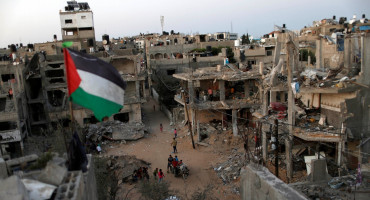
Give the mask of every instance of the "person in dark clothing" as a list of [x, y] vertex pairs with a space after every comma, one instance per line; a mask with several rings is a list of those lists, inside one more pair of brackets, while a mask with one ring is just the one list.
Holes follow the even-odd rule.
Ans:
[[147, 178], [145, 179], [149, 180], [148, 168], [147, 167], [143, 167], [143, 178]]
[[82, 172], [86, 172], [87, 170], [87, 166], [88, 162], [85, 150], [82, 143], [81, 142], [77, 133], [78, 132], [74, 132], [72, 139], [69, 146], [68, 156], [69, 160], [69, 165], [68, 167], [69, 171], [82, 170]]
[[157, 180], [158, 168], [156, 168], [153, 173], [154, 179]]
[[172, 155], [169, 155], [167, 169], [167, 173], [169, 173], [169, 170], [171, 167], [173, 159]]

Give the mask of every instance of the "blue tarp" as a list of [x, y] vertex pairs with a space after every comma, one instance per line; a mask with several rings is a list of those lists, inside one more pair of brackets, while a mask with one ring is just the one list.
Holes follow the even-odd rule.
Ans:
[[360, 31], [363, 31], [370, 30], [370, 26], [361, 26], [359, 27]]

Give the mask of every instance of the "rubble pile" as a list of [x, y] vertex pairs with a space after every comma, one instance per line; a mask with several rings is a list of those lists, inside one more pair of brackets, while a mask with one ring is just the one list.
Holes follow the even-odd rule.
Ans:
[[111, 121], [103, 122], [96, 124], [90, 124], [86, 129], [86, 138], [94, 142], [98, 142], [102, 140], [104, 138], [111, 140], [137, 140], [144, 137], [145, 125], [142, 123], [125, 123], [115, 120], [117, 121]]
[[308, 197], [312, 199], [320, 198], [321, 199], [352, 199], [354, 195], [353, 193], [356, 193], [356, 199], [362, 199], [363, 195], [367, 195], [366, 191], [369, 187], [368, 179], [368, 175], [365, 173], [359, 177], [358, 174], [354, 174], [346, 176], [332, 178], [328, 183], [322, 183], [318, 184], [312, 183], [313, 184], [299, 183], [292, 185], [295, 189], [300, 191]]
[[135, 170], [139, 169], [141, 167], [149, 167], [150, 163], [147, 162], [136, 158], [137, 157], [131, 156], [112, 156], [110, 157], [109, 157], [106, 164], [108, 169], [111, 171], [114, 171], [115, 175], [116, 176], [118, 180], [122, 180], [123, 182], [127, 182], [131, 180], [131, 176]]
[[210, 122], [209, 126], [210, 125], [218, 131], [218, 133], [221, 133], [223, 131], [222, 128], [222, 122], [223, 121], [214, 119], [211, 121]]
[[200, 128], [199, 126], [200, 135], [202, 140], [209, 137], [209, 135], [216, 132], [217, 131], [214, 127], [209, 124], [203, 123], [199, 124]]
[[232, 149], [232, 153], [228, 158], [228, 160], [220, 164], [213, 169], [216, 171], [218, 177], [221, 178], [225, 185], [226, 184], [232, 182], [232, 180], [236, 180], [240, 175], [240, 171], [242, 167], [243, 167], [245, 163], [243, 162], [245, 161], [243, 152], [238, 152], [236, 148]]

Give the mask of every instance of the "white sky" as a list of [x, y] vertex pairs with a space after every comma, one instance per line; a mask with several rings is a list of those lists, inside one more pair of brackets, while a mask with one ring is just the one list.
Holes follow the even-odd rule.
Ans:
[[[274, 24], [279, 25], [286, 24], [288, 29], [297, 30], [312, 24], [312, 21], [331, 17], [335, 14], [338, 18], [344, 16], [350, 19], [355, 13], [359, 19], [364, 13], [370, 20], [370, 0], [82, 0], [78, 2], [88, 2], [94, 14], [94, 19], [96, 39], [101, 41], [101, 36], [106, 33], [113, 37], [131, 36], [149, 32], [161, 33], [160, 18], [162, 14], [165, 18], [164, 30], [168, 32], [172, 30], [183, 33], [211, 33], [221, 31], [230, 31], [232, 21], [233, 31], [241, 35], [247, 32], [256, 38], [272, 31]], [[5, 47], [9, 44], [21, 43], [25, 44], [51, 41], [55, 33], [61, 39], [59, 12], [67, 5], [66, 0], [0, 0], [0, 48]]]

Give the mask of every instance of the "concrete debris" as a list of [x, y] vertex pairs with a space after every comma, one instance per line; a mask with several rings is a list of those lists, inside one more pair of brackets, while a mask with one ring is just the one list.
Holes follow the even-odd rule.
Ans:
[[48, 184], [34, 180], [30, 179], [22, 179], [22, 181], [26, 188], [29, 193], [30, 197], [31, 200], [48, 199], [50, 199], [54, 191], [57, 187], [53, 185]]
[[[217, 129], [213, 127], [215, 126], [210, 124], [204, 123], [199, 124], [200, 128], [199, 128], [201, 140], [202, 139], [208, 138], [210, 134], [214, 133], [218, 130]], [[202, 145], [201, 143], [200, 145]], [[216, 126], [217, 128], [217, 125]]]
[[94, 142], [98, 142], [105, 138], [109, 140], [123, 140], [128, 141], [133, 140], [137, 140], [144, 137], [145, 125], [141, 123], [124, 123], [120, 121], [108, 121], [106, 122], [102, 122], [98, 124], [91, 124], [88, 126], [87, 131], [86, 138], [89, 139]]
[[1, 180], [0, 195], [0, 199], [4, 199], [23, 200], [30, 200], [29, 195], [25, 186], [20, 179], [20, 178], [14, 175], [4, 180]]
[[322, 78], [327, 76], [327, 74], [328, 73], [324, 72], [314, 69], [307, 69], [300, 74], [300, 75], [310, 79], [313, 80], [315, 80], [319, 78], [320, 79], [324, 79]]
[[110, 171], [114, 171], [116, 175], [118, 180], [122, 180], [123, 182], [127, 182], [132, 181], [131, 178], [132, 173], [133, 175], [134, 170], [138, 170], [141, 167], [149, 167], [150, 165], [151, 164], [143, 160], [137, 159], [136, 157], [132, 156], [111, 156], [110, 158], [109, 156], [107, 163], [107, 167]]
[[[369, 182], [370, 173], [362, 173], [362, 182], [359, 182], [358, 174], [351, 174], [346, 176], [336, 177], [329, 180], [331, 181], [319, 182], [321, 183], [304, 182], [293, 184], [292, 185], [294, 188], [300, 191], [308, 197], [312, 199], [318, 198], [323, 199], [353, 199], [355, 193], [357, 199], [368, 199], [368, 194]], [[356, 173], [355, 171], [351, 173]]]
[[241, 169], [244, 165], [244, 153], [242, 152], [238, 152], [236, 148], [232, 150], [232, 155], [229, 156], [227, 161], [216, 166], [214, 169], [218, 176], [220, 178], [223, 180], [224, 184], [227, 184], [238, 178], [240, 175], [240, 171]]
[[60, 185], [62, 182], [67, 173], [67, 169], [64, 167], [59, 166], [51, 162], [48, 162], [47, 166], [43, 169], [40, 175], [38, 180], [44, 183], [55, 185]]

